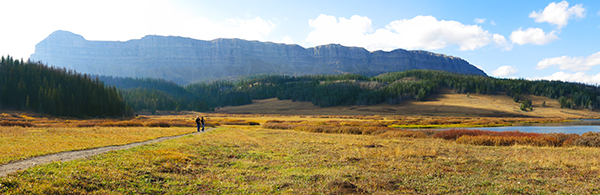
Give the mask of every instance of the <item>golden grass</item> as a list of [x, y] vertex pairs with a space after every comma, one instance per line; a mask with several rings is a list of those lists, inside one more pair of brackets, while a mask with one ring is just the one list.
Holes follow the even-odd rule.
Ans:
[[[557, 100], [539, 96], [527, 95], [522, 95], [522, 98], [533, 100], [533, 111], [525, 112], [520, 110], [519, 103], [515, 103], [511, 97], [502, 94], [498, 95], [467, 94], [458, 94], [448, 89], [441, 89], [439, 94], [434, 95], [426, 101], [404, 101], [397, 105], [382, 104], [367, 106], [345, 106], [321, 108], [314, 106], [309, 102], [293, 102], [290, 100], [278, 100], [274, 98], [270, 99], [253, 101], [253, 104], [240, 106], [219, 108], [215, 111], [219, 113], [242, 114], [272, 114], [295, 115], [385, 115], [420, 116], [439, 116], [446, 117], [450, 116], [461, 117], [532, 117], [555, 118], [596, 118], [600, 117], [600, 113], [582, 109], [561, 109]], [[546, 106], [540, 106], [545, 100]]]
[[112, 152], [89, 159], [40, 166], [0, 179], [0, 193], [9, 194], [181, 194], [339, 194], [358, 193], [381, 194], [600, 194], [599, 182], [600, 152], [597, 148], [565, 148], [520, 146], [498, 147], [463, 145], [441, 139], [420, 139], [338, 134], [327, 134], [279, 130], [269, 130], [249, 126], [242, 128], [221, 128], [207, 133], [164, 142], [123, 151]]
[[87, 128], [65, 127], [46, 128], [0, 127], [0, 164], [4, 164], [8, 162], [35, 156], [73, 150], [78, 150], [105, 146], [114, 145], [122, 145], [130, 143], [144, 141], [160, 137], [184, 134], [194, 132], [196, 128], [173, 128], [139, 127], [93, 127]]

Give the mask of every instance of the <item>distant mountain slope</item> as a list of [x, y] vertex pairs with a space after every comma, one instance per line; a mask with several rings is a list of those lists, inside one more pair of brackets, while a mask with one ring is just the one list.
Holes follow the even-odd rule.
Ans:
[[355, 47], [347, 47], [336, 44], [325, 45], [309, 48], [304, 48], [298, 45], [292, 45], [234, 39], [217, 39], [210, 41], [197, 40], [183, 37], [149, 35], [139, 39], [130, 40], [125, 42], [113, 41], [87, 41], [82, 36], [66, 31], [55, 31], [42, 41], [36, 45], [35, 53], [30, 56], [31, 60], [74, 69], [79, 72], [111, 76], [128, 77], [143, 77], [160, 78], [173, 81], [180, 84], [187, 84], [199, 81], [207, 81], [225, 78], [236, 78], [241, 76], [274, 73], [295, 75], [356, 73], [371, 76], [383, 73], [416, 69], [440, 70], [463, 74], [486, 75], [483, 71], [460, 58], [423, 51], [410, 51], [399, 49], [390, 52], [378, 51], [370, 52], [363, 48]]

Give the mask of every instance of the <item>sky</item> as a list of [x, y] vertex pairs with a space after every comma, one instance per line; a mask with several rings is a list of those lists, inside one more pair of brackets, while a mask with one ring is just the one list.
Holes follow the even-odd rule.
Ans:
[[235, 1], [231, 0], [58, 0], [0, 0], [2, 24], [0, 31], [0, 54], [26, 59], [35, 51], [35, 45], [56, 30], [65, 30], [81, 35], [88, 40], [113, 41], [124, 41], [141, 38], [147, 35], [180, 36], [203, 40], [210, 40], [218, 38], [234, 38], [300, 45], [306, 48], [333, 43], [348, 46], [363, 47], [370, 51], [382, 50], [389, 51], [396, 49], [423, 50], [459, 57], [478, 67], [491, 76], [499, 78], [520, 78], [536, 80], [559, 80], [600, 85], [600, 1], [594, 0], [567, 1], [513, 0], [415, 0], [364, 1], [346, 0], [341, 1], [313, 0], [294, 1], [282, 0]]

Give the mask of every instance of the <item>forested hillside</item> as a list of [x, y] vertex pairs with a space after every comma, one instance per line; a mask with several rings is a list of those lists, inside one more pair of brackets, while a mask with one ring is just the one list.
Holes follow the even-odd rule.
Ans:
[[28, 62], [21, 60], [15, 60], [9, 56], [5, 57], [0, 58], [0, 107], [3, 109], [13, 109], [33, 111], [47, 114], [60, 116], [85, 117], [119, 117], [133, 114], [131, 108], [127, 107], [115, 87], [107, 87], [99, 79], [93, 79], [86, 75], [82, 75], [70, 70], [52, 67], [38, 63]]
[[600, 90], [597, 86], [557, 81], [532, 81], [521, 79], [497, 79], [492, 77], [455, 74], [441, 71], [423, 70], [412, 70], [408, 71], [388, 73], [373, 77], [369, 77], [355, 74], [303, 76], [265, 75], [252, 76], [236, 81], [218, 81], [207, 83], [199, 83], [183, 86], [168, 81], [157, 79], [139, 79], [103, 77], [104, 81], [122, 88], [122, 93], [126, 102], [136, 110], [197, 110], [202, 111], [211, 110], [217, 107], [249, 104], [254, 99], [278, 98], [282, 100], [305, 101], [321, 107], [348, 105], [370, 105], [382, 103], [395, 104], [405, 100], [426, 100], [430, 95], [438, 93], [441, 87], [449, 88], [458, 93], [498, 94], [503, 93], [514, 98], [515, 102], [528, 103], [528, 100], [520, 99], [520, 95], [528, 94], [548, 97], [559, 101], [564, 108], [583, 108], [591, 110], [600, 106]]

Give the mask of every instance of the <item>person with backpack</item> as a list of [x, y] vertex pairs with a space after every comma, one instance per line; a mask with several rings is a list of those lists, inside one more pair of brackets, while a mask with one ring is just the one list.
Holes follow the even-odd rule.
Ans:
[[[200, 128], [201, 120], [199, 116], [197, 116], [197, 119], [196, 117], [195, 121], [197, 125], [197, 132], [200, 132]], [[202, 118], [202, 125], [204, 123]], [[204, 126], [203, 129], [204, 131]]]
[[201, 119], [202, 129], [203, 132], [205, 128], [205, 120], [203, 116]]

